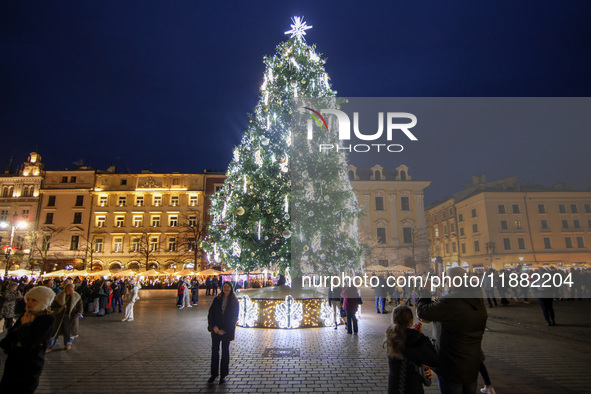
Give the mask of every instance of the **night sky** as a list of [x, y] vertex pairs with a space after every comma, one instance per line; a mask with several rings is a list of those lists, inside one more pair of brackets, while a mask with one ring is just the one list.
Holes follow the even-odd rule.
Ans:
[[[140, 1], [5, 1], [0, 4], [0, 166], [3, 170], [12, 155], [17, 166], [35, 149], [41, 154], [47, 169], [73, 169], [76, 162], [104, 170], [114, 163], [120, 172], [148, 169], [157, 172], [201, 172], [205, 169], [224, 171], [248, 121], [247, 115], [257, 103], [264, 68], [262, 56], [274, 54], [276, 45], [287, 38], [291, 16], [302, 15], [312, 28], [306, 37], [327, 60], [326, 69], [340, 97], [591, 97], [591, 1], [507, 1], [503, 2], [443, 1], [311, 1], [221, 2], [145, 0]], [[582, 189], [591, 185], [591, 166], [588, 162], [591, 140], [588, 122], [565, 130], [512, 130], [503, 149], [487, 150], [500, 137], [494, 133], [475, 133], [458, 137], [448, 130], [413, 148], [412, 154], [391, 157], [378, 163], [391, 169], [406, 163], [415, 179], [433, 181], [426, 193], [427, 203], [458, 191], [474, 174], [486, 173], [489, 180], [511, 175], [545, 185], [566, 181]]]

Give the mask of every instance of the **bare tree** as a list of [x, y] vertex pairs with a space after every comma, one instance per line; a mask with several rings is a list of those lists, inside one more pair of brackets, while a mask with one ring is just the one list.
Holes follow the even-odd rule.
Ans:
[[150, 230], [150, 228], [143, 227], [139, 229], [139, 234], [132, 236], [131, 252], [135, 254], [140, 260], [140, 266], [143, 265], [148, 271], [149, 267], [149, 262], [158, 254], [162, 247], [162, 241], [159, 236], [154, 235]]
[[424, 262], [423, 259], [428, 259], [429, 253], [428, 247], [429, 247], [427, 236], [427, 230], [425, 229], [420, 230], [414, 226], [410, 234], [410, 240], [408, 234], [406, 240], [404, 233], [399, 248], [399, 255], [405, 255], [407, 256], [404, 261], [404, 265], [408, 266], [416, 271], [418, 266]]
[[56, 258], [60, 257], [66, 246], [63, 241], [58, 241], [58, 236], [66, 230], [62, 227], [51, 227], [47, 226], [35, 231], [29, 231], [25, 237], [25, 242], [30, 246], [32, 258], [31, 269], [33, 270], [35, 266], [39, 266], [43, 275], [47, 270], [47, 263], [50, 257]]
[[83, 260], [83, 264], [82, 269], [86, 269], [89, 265], [92, 269], [92, 263], [94, 259], [94, 254], [96, 253], [95, 246], [95, 241], [97, 237], [101, 238], [106, 234], [89, 234], [88, 236], [82, 235], [80, 237], [82, 242], [78, 249], [80, 255], [79, 258]]
[[195, 263], [195, 269], [198, 265], [201, 269], [201, 263], [203, 252], [201, 244], [205, 237], [207, 232], [206, 226], [202, 222], [199, 212], [191, 210], [183, 214], [180, 226], [181, 230], [179, 238], [179, 247], [178, 249], [181, 254], [185, 256], [191, 256]]

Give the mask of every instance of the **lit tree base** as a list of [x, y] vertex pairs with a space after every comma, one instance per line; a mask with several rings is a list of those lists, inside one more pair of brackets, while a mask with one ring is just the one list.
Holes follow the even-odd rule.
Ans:
[[327, 299], [325, 294], [310, 288], [293, 289], [286, 286], [277, 286], [260, 289], [253, 289], [241, 291], [236, 295], [240, 301], [240, 309], [238, 325], [242, 327], [251, 327], [281, 329], [308, 328], [313, 327], [326, 327], [334, 325], [334, 312]]

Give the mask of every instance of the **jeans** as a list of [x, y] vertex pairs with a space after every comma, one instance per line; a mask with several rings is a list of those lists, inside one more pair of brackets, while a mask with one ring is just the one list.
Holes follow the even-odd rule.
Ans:
[[447, 380], [438, 375], [438, 381], [439, 389], [441, 394], [475, 394], [477, 390], [477, 379], [473, 382], [469, 383], [454, 383]]
[[347, 332], [350, 333], [357, 333], [358, 331], [358, 321], [356, 316], [356, 312], [347, 312]]
[[[226, 377], [229, 372], [229, 347], [230, 341], [222, 341], [220, 336], [216, 334], [212, 334], [212, 345], [211, 368], [211, 376], [218, 376], [218, 371], [222, 378]], [[220, 357], [219, 353], [220, 343], [222, 348], [221, 365], [221, 371], [220, 368]]]
[[384, 297], [375, 297], [376, 303], [376, 310], [379, 314], [381, 308], [381, 312], [384, 312], [386, 307], [385, 308], [386, 302], [386, 298]]
[[120, 296], [113, 296], [112, 301], [112, 311], [115, 312], [117, 308], [116, 307], [117, 303], [119, 306], [119, 312], [123, 311], [122, 310], [122, 297]]
[[484, 385], [488, 386], [492, 385], [487, 369], [483, 361], [480, 362], [479, 371], [484, 381]]

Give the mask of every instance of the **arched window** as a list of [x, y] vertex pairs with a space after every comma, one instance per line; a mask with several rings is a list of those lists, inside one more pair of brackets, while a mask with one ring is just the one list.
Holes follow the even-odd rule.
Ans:
[[380, 171], [376, 170], [375, 172], [374, 170], [374, 180], [381, 180], [381, 176]]
[[400, 172], [400, 180], [406, 180], [407, 178], [406, 173], [407, 172], [403, 170], [401, 171]]

